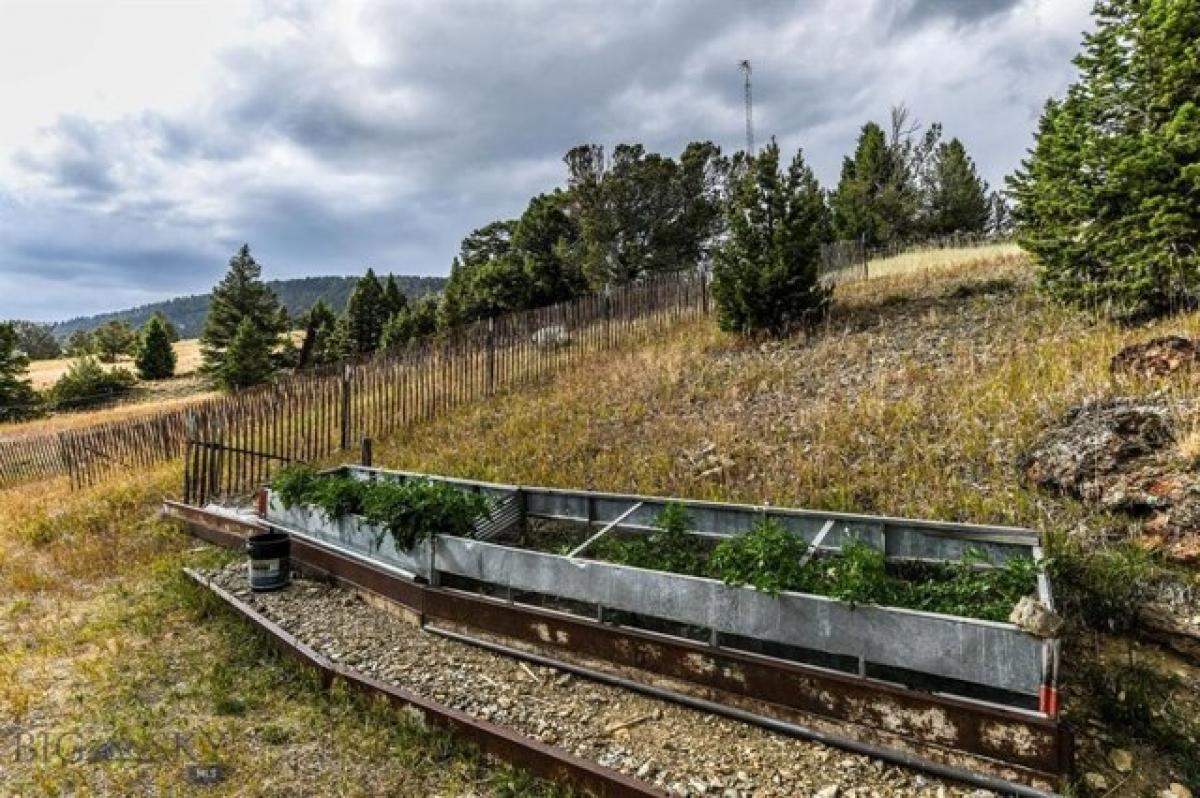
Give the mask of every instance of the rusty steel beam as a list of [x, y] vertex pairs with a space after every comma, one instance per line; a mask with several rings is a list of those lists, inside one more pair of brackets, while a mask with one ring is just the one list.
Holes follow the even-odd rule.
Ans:
[[[452, 590], [417, 584], [357, 559], [293, 537], [292, 562], [352, 587], [373, 593], [413, 610], [423, 620], [469, 629], [564, 656], [576, 656], [693, 686], [715, 701], [750, 701], [761, 715], [787, 720], [797, 712], [915, 742], [926, 748], [963, 753], [1008, 767], [1023, 779], [1059, 784], [1071, 776], [1074, 740], [1064, 723], [1037, 714], [920, 691], [825, 669], [730, 650]], [[189, 508], [189, 530], [211, 518], [220, 527], [231, 519]]]
[[506, 728], [445, 706], [392, 684], [376, 679], [330, 660], [229, 592], [212, 583], [194, 570], [183, 569], [192, 580], [209, 590], [268, 637], [271, 643], [291, 658], [318, 671], [326, 689], [337, 679], [365, 694], [381, 696], [392, 705], [416, 710], [427, 724], [440, 728], [469, 740], [482, 752], [529, 771], [542, 778], [572, 787], [585, 795], [601, 798], [661, 798], [667, 794], [651, 785], [577, 756], [561, 748], [547, 745]]
[[529, 644], [543, 650], [556, 650], [684, 682], [780, 708], [880, 730], [938, 748], [961, 751], [1009, 765], [1056, 783], [1068, 771], [1072, 754], [1071, 736], [1061, 723], [1030, 713], [923, 692], [814, 667], [757, 656], [529, 607], [437, 588], [426, 588], [424, 610], [427, 621], [443, 621]]

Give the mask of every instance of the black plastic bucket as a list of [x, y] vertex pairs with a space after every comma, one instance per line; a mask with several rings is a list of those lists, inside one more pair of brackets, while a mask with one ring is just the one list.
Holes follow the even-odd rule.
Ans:
[[290, 581], [290, 537], [284, 533], [273, 531], [250, 536], [246, 545], [249, 556], [249, 584], [252, 591], [261, 592], [276, 590], [287, 586]]

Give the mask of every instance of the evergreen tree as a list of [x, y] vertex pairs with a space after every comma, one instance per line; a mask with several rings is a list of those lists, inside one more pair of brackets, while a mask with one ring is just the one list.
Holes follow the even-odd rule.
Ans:
[[214, 288], [200, 343], [203, 362], [202, 371], [212, 376], [222, 385], [230, 385], [225, 376], [228, 350], [244, 322], [249, 322], [249, 327], [261, 340], [253, 349], [263, 349], [274, 356], [287, 329], [281, 317], [279, 301], [261, 279], [261, 268], [251, 255], [248, 245], [243, 245], [229, 263], [229, 270], [218, 285]]
[[1019, 241], [1038, 260], [1042, 287], [1062, 300], [1122, 315], [1162, 312], [1182, 302], [1194, 302], [1200, 281], [1200, 52], [1200, 5], [1190, 0], [1102, 0], [1095, 5], [1096, 29], [1085, 37], [1082, 51], [1074, 60], [1080, 74], [1063, 99], [1048, 102], [1040, 120], [1035, 145], [1010, 184]]
[[[156, 310], [150, 317], [159, 319], [166, 331], [170, 342], [175, 343], [182, 339], [176, 326], [170, 320], [162, 310]], [[143, 329], [146, 327], [143, 324]]]
[[104, 323], [93, 332], [96, 351], [101, 361], [108, 363], [114, 363], [119, 356], [131, 354], [135, 350], [137, 343], [137, 334], [127, 322], [115, 320]]
[[384, 303], [386, 314], [389, 318], [393, 315], [402, 311], [407, 307], [407, 298], [400, 290], [394, 276], [390, 272], [384, 285]]
[[355, 354], [348, 318], [343, 314], [336, 319], [330, 333], [327, 337], [317, 340], [320, 345], [314, 354], [316, 362], [324, 364], [334, 363], [351, 357]]
[[68, 336], [65, 347], [65, 354], [71, 357], [78, 358], [96, 353], [96, 346], [93, 334], [87, 330], [77, 329]]
[[53, 325], [29, 321], [16, 320], [11, 323], [18, 337], [18, 346], [31, 361], [55, 359], [62, 355], [61, 347], [53, 332]]
[[963, 145], [956, 137], [937, 147], [932, 162], [928, 200], [924, 224], [927, 235], [937, 236], [958, 233], [982, 233], [987, 230], [991, 208], [989, 203], [987, 183], [978, 176], [974, 162], [968, 156]]
[[298, 367], [302, 369], [314, 365], [319, 365], [332, 362], [329, 341], [333, 334], [337, 319], [333, 312], [323, 299], [318, 298], [314, 304], [304, 316], [304, 335], [297, 360]]
[[825, 312], [831, 293], [819, 281], [820, 247], [827, 222], [827, 210], [819, 184], [798, 150], [785, 175], [780, 169], [778, 146], [774, 140], [735, 177], [727, 210], [728, 238], [715, 254], [712, 290], [717, 305], [719, 325], [724, 329], [741, 332], [764, 330], [780, 334], [795, 325], [814, 321]]
[[566, 192], [557, 190], [549, 194], [542, 194], [533, 198], [512, 231], [511, 248], [520, 259], [530, 307], [544, 306], [574, 298], [587, 289], [578, 254], [580, 231], [578, 221], [570, 211], [571, 199]]
[[839, 183], [831, 199], [835, 227], [839, 238], [863, 241], [868, 247], [878, 246], [898, 236], [907, 224], [895, 199], [898, 166], [888, 145], [884, 130], [874, 122], [869, 122], [862, 128], [854, 155], [843, 160]]
[[229, 390], [238, 390], [262, 384], [271, 381], [276, 371], [276, 363], [274, 357], [274, 339], [263, 335], [261, 330], [250, 317], [245, 317], [239, 324], [232, 339], [225, 351], [220, 371], [216, 375], [219, 386]]
[[373, 270], [369, 268], [364, 276], [358, 280], [350, 296], [346, 313], [351, 354], [358, 355], [369, 354], [378, 348], [383, 328], [389, 314], [383, 289]]
[[29, 359], [19, 347], [17, 333], [11, 323], [0, 323], [0, 421], [12, 421], [26, 418], [36, 413], [38, 399], [27, 376]]
[[920, 215], [931, 180], [930, 166], [941, 135], [941, 126], [935, 123], [918, 137], [919, 124], [909, 122], [909, 109], [902, 105], [892, 108], [890, 134], [874, 122], [869, 122], [862, 128], [853, 156], [844, 158], [838, 187], [831, 196], [834, 230], [838, 238], [862, 241], [870, 248], [910, 238], [919, 232]]
[[385, 326], [382, 341], [383, 348], [393, 348], [403, 346], [414, 340], [433, 335], [437, 330], [439, 323], [439, 301], [436, 295], [427, 295], [410, 303], [405, 310], [391, 317]]
[[701, 263], [720, 231], [719, 202], [723, 179], [729, 165], [715, 145], [707, 142], [689, 144], [678, 162], [669, 157], [645, 151], [641, 144], [618, 144], [606, 169], [602, 148], [594, 145], [577, 146], [566, 154], [569, 191], [580, 221], [581, 238], [576, 259], [593, 289], [628, 283], [649, 274], [692, 268]]
[[155, 380], [168, 378], [174, 376], [176, 365], [176, 357], [166, 323], [161, 315], [152, 315], [140, 331], [138, 348], [135, 358], [135, 366], [140, 377], [145, 380]]

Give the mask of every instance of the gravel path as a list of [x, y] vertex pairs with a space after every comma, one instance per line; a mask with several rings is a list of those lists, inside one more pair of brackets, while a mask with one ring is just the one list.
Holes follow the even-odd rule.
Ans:
[[301, 579], [283, 591], [258, 595], [247, 590], [244, 566], [233, 565], [206, 575], [330, 659], [478, 717], [495, 722], [681, 795], [721, 796], [727, 798], [818, 795], [822, 798], [874, 798], [878, 796], [983, 796], [991, 793], [964, 789], [873, 760], [582, 679], [551, 668], [537, 667], [426, 633], [363, 601], [353, 591]]

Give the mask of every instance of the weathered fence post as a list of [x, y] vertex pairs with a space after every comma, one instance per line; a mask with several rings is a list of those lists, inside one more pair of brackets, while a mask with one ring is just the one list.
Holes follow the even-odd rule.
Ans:
[[368, 437], [364, 437], [361, 442], [360, 465], [368, 467], [372, 466], [373, 452], [373, 448], [372, 439]]
[[496, 363], [495, 324], [495, 317], [489, 317], [487, 324], [486, 349], [486, 395], [490, 397], [495, 394], [495, 367]]
[[351, 366], [347, 364], [343, 367], [341, 386], [341, 424], [340, 449], [344, 451], [350, 449], [351, 427]]

